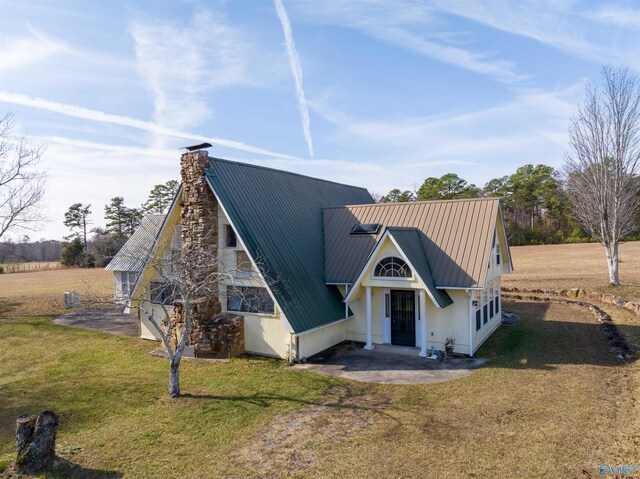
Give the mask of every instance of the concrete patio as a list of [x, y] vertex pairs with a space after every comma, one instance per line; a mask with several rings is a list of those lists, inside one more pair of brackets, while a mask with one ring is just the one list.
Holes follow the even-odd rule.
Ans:
[[294, 370], [312, 371], [357, 381], [392, 384], [415, 384], [440, 382], [463, 377], [470, 374], [486, 362], [486, 358], [453, 357], [444, 362], [428, 359], [418, 356], [418, 349], [398, 346], [378, 345], [372, 350], [365, 350], [361, 343], [343, 343], [309, 359], [306, 363], [293, 366]]
[[112, 309], [92, 309], [72, 312], [60, 316], [53, 320], [54, 324], [102, 331], [102, 332], [124, 336], [139, 337], [140, 333], [137, 315], [122, 313], [121, 308], [116, 308]]

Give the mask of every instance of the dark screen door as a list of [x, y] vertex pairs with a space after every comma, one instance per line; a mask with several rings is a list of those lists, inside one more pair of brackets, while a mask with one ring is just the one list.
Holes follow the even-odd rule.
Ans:
[[415, 347], [416, 342], [415, 331], [415, 293], [411, 290], [391, 290], [391, 343], [395, 345], [399, 345]]

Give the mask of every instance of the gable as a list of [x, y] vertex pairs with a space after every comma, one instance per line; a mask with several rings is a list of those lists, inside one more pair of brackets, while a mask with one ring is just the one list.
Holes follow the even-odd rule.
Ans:
[[[425, 252], [421, 238], [421, 234], [416, 228], [401, 228], [389, 227], [383, 234], [354, 283], [350, 294], [346, 297], [347, 301], [361, 285], [393, 288], [402, 287], [414, 289], [426, 289], [429, 296], [437, 307], [442, 308], [454, 303], [447, 292], [436, 288]], [[404, 261], [411, 270], [411, 277], [403, 278], [382, 278], [373, 274], [378, 263], [388, 257], [397, 257]]]
[[353, 204], [371, 203], [373, 200], [366, 189], [317, 179], [282, 171], [213, 158], [209, 158], [212, 166], [207, 171], [207, 178], [214, 193], [270, 288], [291, 327], [297, 333], [333, 322], [344, 317], [344, 306], [341, 295], [335, 286], [327, 286], [325, 281], [322, 208]]
[[421, 232], [421, 241], [437, 288], [469, 288], [482, 287], [486, 280], [489, 257], [493, 235], [500, 212], [498, 199], [480, 199], [360, 205], [324, 209], [324, 215], [326, 260], [325, 265], [327, 282], [336, 284], [353, 283], [384, 232], [384, 228], [376, 235], [351, 236], [350, 231], [355, 223], [377, 223], [387, 227], [404, 227], [415, 228]]

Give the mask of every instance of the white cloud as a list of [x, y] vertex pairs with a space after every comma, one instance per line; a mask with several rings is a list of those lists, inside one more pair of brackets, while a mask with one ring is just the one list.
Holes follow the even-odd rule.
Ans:
[[438, 18], [433, 7], [426, 3], [418, 3], [408, 0], [398, 0], [394, 2], [388, 2], [384, 0], [374, 0], [355, 2], [340, 0], [327, 1], [320, 3], [302, 0], [294, 4], [303, 14], [307, 20], [353, 28], [373, 38], [410, 50], [423, 56], [473, 72], [487, 76], [495, 80], [508, 84], [517, 84], [526, 80], [527, 76], [517, 72], [515, 64], [509, 61], [495, 59], [485, 53], [476, 52], [460, 46], [460, 38], [465, 37], [468, 44], [468, 32], [457, 32], [443, 29], [443, 21]]
[[[578, 9], [582, 4], [574, 2], [542, 2], [535, 0], [523, 0], [515, 2], [510, 0], [432, 0], [432, 5], [441, 12], [457, 16], [502, 31], [534, 40], [577, 57], [598, 63], [619, 62], [623, 63], [629, 61], [629, 56], [633, 57], [636, 63], [636, 67], [640, 66], [637, 61], [637, 35], [632, 35], [627, 39], [619, 38], [617, 33], [608, 28], [601, 28], [584, 20], [590, 16], [584, 14]], [[599, 20], [621, 20], [623, 14], [619, 8], [609, 6], [600, 9]]]
[[528, 163], [543, 163], [558, 165], [567, 146], [567, 132], [568, 121], [581, 94], [585, 82], [581, 81], [563, 90], [543, 91], [532, 89], [522, 89], [515, 98], [500, 105], [473, 111], [460, 112], [428, 117], [402, 117], [375, 119], [361, 119], [350, 117], [331, 105], [328, 99], [313, 102], [309, 105], [322, 117], [338, 128], [333, 140], [376, 152], [377, 156], [368, 158], [386, 165], [389, 171], [400, 167], [416, 173], [419, 177], [429, 170], [428, 175], [451, 170], [468, 172], [466, 179], [482, 183], [498, 172], [512, 172], [517, 165]]
[[40, 98], [6, 91], [0, 91], [0, 102], [30, 107], [45, 110], [72, 117], [93, 121], [118, 125], [133, 128], [168, 137], [179, 138], [201, 142], [205, 141], [236, 150], [267, 156], [296, 159], [292, 156], [275, 152], [237, 141], [184, 132], [165, 127], [156, 123], [124, 116], [111, 114], [78, 106], [55, 102]]
[[30, 36], [16, 37], [3, 37], [0, 52], [0, 71], [5, 73], [11, 70], [21, 69], [39, 63], [56, 55], [73, 52], [72, 50], [61, 42], [53, 40], [43, 35], [29, 26]]
[[282, 1], [283, 0], [274, 0], [277, 13], [283, 28], [284, 37], [291, 69], [294, 78], [299, 109], [304, 136], [310, 156], [314, 157], [313, 149], [313, 145], [310, 128], [310, 122], [308, 106], [305, 97], [303, 86], [303, 76], [299, 58], [294, 41], [290, 22]]
[[135, 43], [138, 76], [153, 98], [154, 111], [153, 118], [159, 125], [175, 129], [188, 129], [199, 125], [213, 114], [206, 93], [225, 87], [246, 83], [246, 46], [238, 31], [225, 23], [224, 16], [207, 11], [199, 11], [194, 14], [190, 25], [181, 25], [166, 21], [145, 20], [132, 22], [129, 29]]
[[603, 5], [597, 9], [586, 13], [585, 17], [604, 24], [613, 25], [625, 28], [634, 29], [640, 29], [640, 10], [613, 4]]

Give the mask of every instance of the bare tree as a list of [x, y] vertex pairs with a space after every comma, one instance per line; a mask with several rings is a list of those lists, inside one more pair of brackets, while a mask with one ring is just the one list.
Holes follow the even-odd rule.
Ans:
[[[180, 396], [179, 368], [194, 327], [193, 311], [211, 311], [214, 316], [220, 311], [219, 302], [221, 288], [228, 288], [243, 304], [250, 305], [273, 303], [264, 286], [265, 282], [248, 259], [232, 262], [232, 268], [227, 267], [228, 262], [218, 256], [217, 251], [206, 251], [201, 248], [186, 250], [178, 245], [179, 230], [172, 234], [166, 234], [164, 243], [156, 246], [153, 250], [146, 251], [144, 257], [138, 252], [133, 259], [146, 265], [145, 271], [134, 291], [131, 291], [127, 301], [131, 308], [138, 309], [149, 321], [160, 337], [169, 360], [169, 395], [173, 398]], [[179, 311], [180, 321], [176, 321], [176, 311]], [[262, 289], [262, 293], [255, 292]]]
[[591, 83], [587, 88], [584, 103], [580, 105], [570, 124], [570, 151], [566, 156], [565, 172], [568, 192], [573, 204], [573, 213], [584, 229], [604, 246], [609, 270], [610, 284], [619, 286], [618, 257], [618, 247], [621, 238], [633, 232], [636, 217], [640, 203], [640, 91], [640, 79], [624, 68], [603, 67], [600, 83]]
[[9, 231], [33, 229], [43, 218], [39, 207], [43, 200], [45, 181], [45, 173], [37, 169], [41, 161], [44, 150], [43, 147], [31, 145], [24, 137], [17, 138], [12, 136], [13, 125], [13, 115], [9, 113], [0, 118], [0, 239]]

